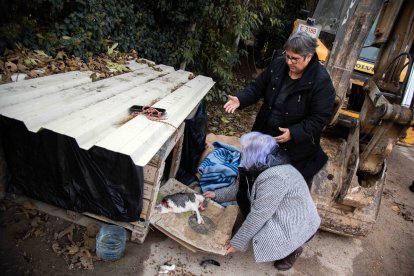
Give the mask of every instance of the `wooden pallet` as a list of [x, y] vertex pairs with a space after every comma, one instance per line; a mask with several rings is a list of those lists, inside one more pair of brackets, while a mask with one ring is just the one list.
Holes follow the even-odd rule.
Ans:
[[[27, 201], [31, 202], [37, 209], [48, 214], [58, 217], [83, 226], [87, 226], [92, 223], [101, 225], [108, 224], [112, 224], [120, 226], [124, 228], [130, 232], [130, 240], [139, 243], [143, 243], [150, 229], [149, 220], [155, 206], [160, 186], [170, 178], [174, 177], [178, 170], [180, 163], [183, 141], [183, 136], [185, 123], [183, 123], [177, 130], [177, 135], [172, 135], [152, 159], [144, 168], [144, 192], [143, 207], [139, 221], [127, 222], [114, 221], [104, 216], [94, 214], [89, 212], [81, 213], [63, 209], [25, 196], [17, 196], [14, 202], [21, 203]], [[168, 174], [164, 174], [166, 168], [168, 168]], [[166, 161], [168, 157], [169, 162]]]
[[[141, 213], [141, 218], [148, 221], [154, 209], [159, 189], [162, 183], [172, 177], [175, 177], [179, 167], [181, 156], [183, 140], [184, 123], [177, 129], [177, 136], [175, 135], [171, 136], [165, 144], [144, 168], [144, 192], [143, 209]], [[167, 159], [172, 153], [171, 162], [167, 164]], [[164, 175], [167, 168], [168, 175]]]

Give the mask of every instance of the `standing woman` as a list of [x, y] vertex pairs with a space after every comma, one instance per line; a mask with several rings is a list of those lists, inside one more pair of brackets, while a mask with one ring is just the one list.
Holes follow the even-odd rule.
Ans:
[[333, 111], [335, 96], [335, 92], [329, 75], [325, 69], [319, 62], [315, 50], [317, 45], [316, 40], [303, 32], [291, 34], [284, 46], [284, 56], [276, 59], [249, 85], [235, 96], [229, 96], [229, 100], [224, 106], [226, 112], [232, 113], [238, 108], [243, 108], [258, 102], [262, 98], [263, 104], [257, 115], [252, 131], [259, 131], [275, 137], [281, 148], [286, 150], [291, 160], [291, 164], [308, 180], [320, 170], [327, 161], [327, 156], [320, 146], [320, 139], [322, 130], [330, 121]]
[[[274, 266], [280, 270], [287, 270], [291, 268], [296, 260], [302, 252], [302, 245], [313, 237], [320, 224], [320, 219], [304, 178], [295, 168], [287, 163], [285, 158], [279, 155], [280, 149], [272, 136], [256, 132], [252, 132], [241, 136], [241, 148], [242, 154], [241, 165], [249, 174], [245, 198], [249, 203], [250, 209], [243, 223], [228, 245], [226, 255], [238, 251], [246, 251], [251, 242], [256, 262], [262, 262], [275, 261]], [[228, 196], [223, 200], [229, 200]]]

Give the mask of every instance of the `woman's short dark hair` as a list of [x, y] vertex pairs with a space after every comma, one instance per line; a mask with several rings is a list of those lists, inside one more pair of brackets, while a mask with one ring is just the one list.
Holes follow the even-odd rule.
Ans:
[[296, 33], [292, 33], [286, 42], [283, 46], [284, 50], [290, 50], [299, 55], [304, 56], [315, 53], [317, 45], [317, 41], [316, 39], [311, 37], [308, 33], [304, 32], [298, 32]]

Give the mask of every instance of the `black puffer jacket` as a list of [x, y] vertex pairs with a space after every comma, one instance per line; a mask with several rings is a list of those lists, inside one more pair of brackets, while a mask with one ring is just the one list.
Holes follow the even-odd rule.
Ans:
[[[291, 141], [279, 145], [286, 149], [290, 158], [294, 162], [299, 162], [308, 159], [321, 151], [320, 142], [320, 138], [322, 130], [329, 122], [332, 115], [335, 97], [335, 92], [329, 75], [325, 69], [319, 62], [316, 55], [314, 55], [297, 84], [294, 91], [288, 95], [283, 106], [284, 119], [280, 126], [275, 126], [276, 130], [278, 127], [289, 128], [292, 137]], [[257, 102], [262, 98], [264, 102], [257, 116], [252, 130], [257, 131], [264, 132], [264, 127], [269, 116], [274, 102], [278, 93], [282, 86], [284, 78], [287, 77], [289, 69], [283, 57], [279, 57], [263, 72], [250, 84], [236, 95], [240, 102], [240, 108], [248, 106]], [[281, 135], [280, 130], [275, 133], [266, 133], [274, 136]]]

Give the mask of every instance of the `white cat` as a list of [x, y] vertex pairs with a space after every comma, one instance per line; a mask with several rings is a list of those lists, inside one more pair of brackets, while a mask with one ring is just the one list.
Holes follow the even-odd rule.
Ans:
[[203, 204], [205, 199], [202, 195], [194, 193], [175, 193], [177, 194], [168, 195], [164, 197], [160, 204], [155, 207], [160, 209], [160, 213], [180, 213], [190, 211], [194, 211], [197, 216], [197, 220], [198, 224], [204, 224], [204, 221], [200, 214], [199, 209], [204, 210]]

